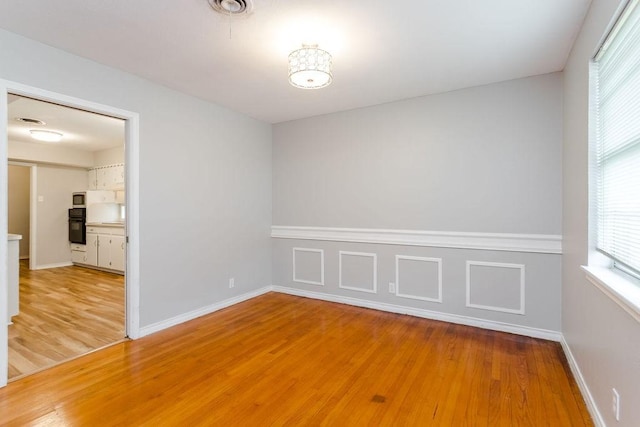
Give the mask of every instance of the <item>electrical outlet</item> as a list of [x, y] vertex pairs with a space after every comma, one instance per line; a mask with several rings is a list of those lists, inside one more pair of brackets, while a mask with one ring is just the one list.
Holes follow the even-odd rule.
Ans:
[[235, 286], [235, 278], [230, 278], [229, 281], [229, 288], [234, 288]]
[[395, 295], [396, 289], [395, 283], [390, 282], [389, 285], [389, 293], [394, 293]]
[[612, 391], [612, 410], [616, 421], [619, 421], [620, 411], [620, 398], [619, 394], [615, 388], [613, 388]]

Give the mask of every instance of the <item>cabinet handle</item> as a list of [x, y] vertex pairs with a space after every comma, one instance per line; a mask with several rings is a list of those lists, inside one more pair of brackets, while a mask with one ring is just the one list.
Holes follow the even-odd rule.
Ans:
[[124, 243], [125, 242], [121, 243], [121, 249], [125, 250], [124, 249]]

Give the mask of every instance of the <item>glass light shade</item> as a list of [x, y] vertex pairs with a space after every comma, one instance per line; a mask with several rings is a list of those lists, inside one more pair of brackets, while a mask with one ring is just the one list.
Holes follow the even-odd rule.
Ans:
[[303, 45], [303, 48], [293, 51], [289, 56], [289, 81], [293, 86], [304, 89], [318, 89], [328, 86], [332, 81], [332, 57], [328, 52], [318, 48], [316, 45]]
[[44, 130], [30, 130], [31, 136], [32, 138], [40, 141], [51, 142], [58, 142], [62, 140], [63, 134], [56, 132]]

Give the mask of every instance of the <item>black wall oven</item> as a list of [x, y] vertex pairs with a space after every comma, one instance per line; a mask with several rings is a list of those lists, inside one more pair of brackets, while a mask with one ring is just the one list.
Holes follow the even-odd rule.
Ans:
[[86, 244], [86, 208], [70, 208], [69, 211], [69, 241], [72, 243], [82, 244]]

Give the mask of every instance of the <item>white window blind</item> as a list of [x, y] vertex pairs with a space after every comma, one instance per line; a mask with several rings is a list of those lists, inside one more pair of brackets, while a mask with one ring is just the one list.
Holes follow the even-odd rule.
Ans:
[[633, 274], [640, 274], [640, 7], [636, 7], [639, 1], [633, 0], [607, 38], [595, 59], [596, 67], [596, 91], [595, 98], [597, 158], [597, 234], [597, 249], [614, 260], [614, 265]]

